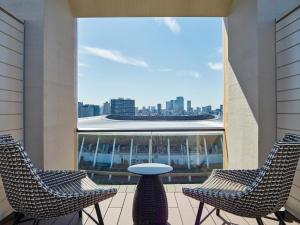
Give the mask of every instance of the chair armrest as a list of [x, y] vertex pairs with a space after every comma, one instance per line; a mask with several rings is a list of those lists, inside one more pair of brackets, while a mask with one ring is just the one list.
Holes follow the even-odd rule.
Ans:
[[63, 184], [73, 182], [77, 180], [85, 178], [87, 175], [87, 173], [83, 171], [73, 171], [61, 170], [63, 171], [55, 170], [37, 170], [36, 173], [45, 184], [50, 187], [58, 186]]
[[241, 170], [224, 170], [216, 169], [218, 170], [213, 170], [211, 177], [212, 176], [217, 177], [217, 178], [226, 180], [245, 185], [250, 185], [256, 178], [259, 174], [260, 169]]

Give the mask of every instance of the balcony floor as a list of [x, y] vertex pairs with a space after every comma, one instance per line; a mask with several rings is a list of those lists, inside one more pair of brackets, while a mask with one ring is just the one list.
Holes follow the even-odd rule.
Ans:
[[[131, 225], [133, 224], [131, 215], [134, 193], [136, 186], [134, 185], [115, 185], [112, 187], [118, 188], [118, 192], [117, 195], [110, 199], [104, 201], [100, 203], [101, 212], [104, 218], [104, 223], [107, 225]], [[195, 220], [199, 202], [183, 195], [181, 191], [182, 186], [193, 186], [193, 184], [167, 184], [165, 187], [167, 194], [169, 210], [169, 225], [193, 225]], [[232, 214], [221, 211], [221, 217], [218, 217], [214, 212], [203, 224], [209, 225], [237, 225], [255, 225], [257, 224], [255, 219], [239, 217]], [[96, 224], [83, 213], [82, 219], [79, 219], [77, 212], [69, 215], [52, 220], [45, 221], [41, 221], [40, 224], [45, 225], [92, 225]], [[273, 225], [278, 225], [278, 222], [270, 220], [264, 219], [263, 218], [264, 224]], [[205, 216], [211, 208], [207, 204], [203, 212], [203, 216]], [[94, 206], [85, 209], [90, 212], [95, 216]], [[9, 221], [0, 225], [9, 225], [13, 223]], [[298, 222], [287, 223], [287, 224], [300, 225]], [[31, 225], [33, 222], [28, 222], [23, 225]], [[111, 187], [110, 185], [105, 187]]]

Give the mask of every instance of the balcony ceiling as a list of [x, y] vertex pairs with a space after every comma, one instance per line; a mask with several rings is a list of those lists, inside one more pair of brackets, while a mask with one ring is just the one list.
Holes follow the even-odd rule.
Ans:
[[78, 17], [160, 17], [164, 16], [169, 17], [217, 17], [224, 17], [228, 16], [230, 9], [233, 0], [69, 0], [73, 16]]

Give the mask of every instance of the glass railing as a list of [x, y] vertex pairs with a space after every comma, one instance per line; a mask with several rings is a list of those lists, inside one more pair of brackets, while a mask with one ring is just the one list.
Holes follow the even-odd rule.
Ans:
[[89, 175], [95, 182], [103, 184], [120, 184], [137, 183], [138, 177], [134, 175], [127, 172], [127, 168], [131, 165], [150, 162], [167, 164], [173, 166], [173, 172], [162, 176], [164, 183], [196, 183], [203, 182], [209, 175], [213, 169], [219, 168], [223, 168], [223, 130], [218, 131], [168, 131], [140, 132], [136, 131], [126, 132], [121, 131], [107, 132], [92, 132], [78, 131], [78, 168], [87, 171]]

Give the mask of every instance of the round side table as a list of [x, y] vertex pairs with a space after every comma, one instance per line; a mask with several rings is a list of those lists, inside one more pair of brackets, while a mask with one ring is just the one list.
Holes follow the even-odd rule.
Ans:
[[159, 176], [159, 175], [171, 172], [173, 169], [172, 167], [164, 164], [152, 163], [144, 163], [131, 166], [128, 169], [129, 172], [136, 174], [141, 175], [135, 192], [133, 205], [133, 209], [132, 213], [134, 225], [166, 225], [168, 218], [168, 206], [167, 199], [163, 184]]

